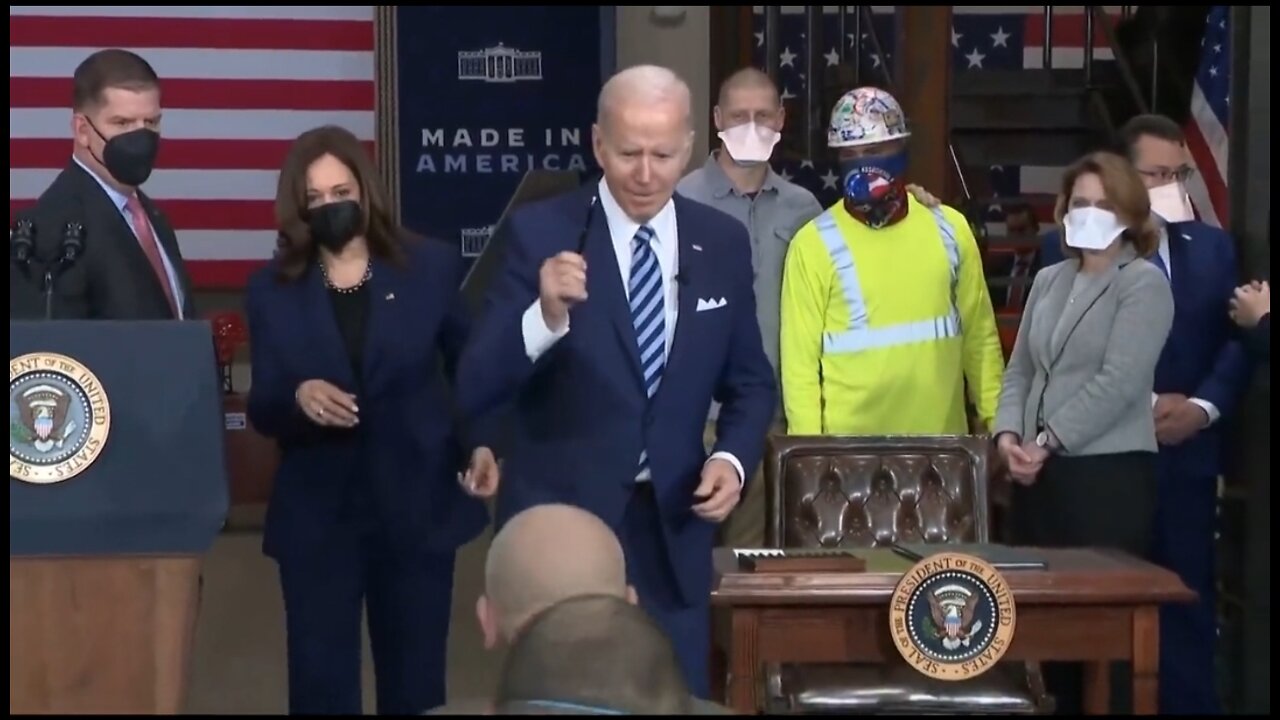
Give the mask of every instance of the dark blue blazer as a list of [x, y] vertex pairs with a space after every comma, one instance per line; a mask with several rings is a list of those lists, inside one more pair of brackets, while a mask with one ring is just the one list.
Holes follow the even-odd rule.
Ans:
[[[678, 195], [674, 202], [679, 233], [679, 309], [674, 341], [659, 390], [650, 403], [645, 393], [628, 303], [603, 211], [593, 212], [585, 249], [589, 299], [572, 310], [569, 333], [533, 364], [525, 352], [521, 316], [538, 297], [539, 269], [544, 260], [562, 251], [576, 252], [595, 183], [561, 196], [523, 206], [509, 219], [504, 268], [488, 294], [486, 308], [465, 352], [460, 377], [461, 404], [470, 418], [504, 405], [511, 409], [514, 428], [504, 444], [506, 454], [496, 513], [499, 528], [509, 517], [535, 504], [557, 502], [581, 505], [620, 532], [642, 448], [647, 448], [672, 570], [688, 602], [704, 603], [709, 591], [715, 526], [690, 511], [705, 460], [704, 431], [712, 398], [722, 403], [715, 451], [729, 451], [741, 462], [749, 478], [760, 461], [777, 400], [777, 388], [758, 329], [749, 240], [744, 226], [724, 213]], [[726, 299], [724, 307], [698, 312], [698, 299]]]
[[[1160, 448], [1181, 474], [1196, 477], [1214, 477], [1221, 472], [1225, 425], [1234, 414], [1249, 380], [1251, 369], [1238, 330], [1229, 317], [1229, 303], [1240, 281], [1234, 239], [1225, 231], [1197, 221], [1169, 224], [1169, 260], [1175, 306], [1175, 319], [1156, 368], [1154, 392], [1182, 394], [1212, 402], [1221, 413], [1221, 420], [1181, 446]], [[1046, 267], [1064, 258], [1056, 228], [1045, 235], [1041, 249], [1040, 266]]]
[[[484, 503], [463, 493], [455, 474], [466, 465], [471, 447], [489, 444], [482, 428], [466, 436], [459, 431], [448, 381], [455, 377], [458, 359], [468, 331], [468, 318], [458, 290], [464, 267], [456, 250], [436, 240], [410, 241], [404, 267], [374, 257], [363, 364], [362, 391], [357, 393], [353, 372], [320, 271], [314, 264], [297, 282], [278, 281], [275, 260], [249, 280], [246, 300], [253, 368], [247, 415], [257, 431], [278, 441], [282, 455], [268, 509], [264, 534], [264, 553], [277, 558], [315, 550], [341, 538], [356, 493], [365, 492], [378, 525], [390, 535], [393, 546], [422, 552], [453, 550], [477, 536], [489, 522]], [[355, 394], [361, 423], [352, 430], [323, 428], [310, 422], [296, 405], [295, 390], [308, 379], [322, 379]]]

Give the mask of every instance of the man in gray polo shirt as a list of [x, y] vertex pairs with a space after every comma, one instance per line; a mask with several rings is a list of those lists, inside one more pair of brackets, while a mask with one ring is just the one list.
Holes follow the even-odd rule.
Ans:
[[[768, 164], [783, 129], [785, 110], [776, 84], [763, 71], [746, 67], [727, 78], [720, 87], [714, 118], [722, 148], [713, 150], [705, 163], [681, 180], [676, 191], [735, 217], [747, 227], [751, 241], [758, 319], [766, 353], [781, 389], [779, 353], [780, 335], [780, 300], [783, 269], [790, 242], [798, 230], [825, 210], [810, 191], [779, 176]], [[762, 470], [757, 468], [740, 504], [721, 526], [720, 544], [742, 548], [763, 546], [765, 522]], [[908, 185], [908, 190], [925, 206], [936, 206], [940, 200], [917, 186]], [[783, 434], [787, 430], [780, 401], [771, 433]], [[714, 423], [719, 407], [711, 407], [706, 439], [709, 448], [714, 441]]]
[[[811, 192], [782, 178], [768, 165], [774, 147], [781, 137], [785, 113], [777, 87], [766, 74], [752, 67], [735, 72], [721, 86], [713, 117], [723, 146], [713, 151], [704, 165], [683, 178], [676, 188], [679, 193], [727, 213], [746, 225], [750, 236], [758, 319], [766, 353], [779, 380], [779, 329], [781, 282], [787, 248], [796, 231], [824, 210]], [[741, 502], [721, 527], [721, 544], [737, 547], [761, 547], [764, 540], [764, 499], [761, 472], [757, 469]], [[779, 402], [772, 434], [786, 432]], [[710, 432], [719, 408], [713, 406], [708, 426]]]

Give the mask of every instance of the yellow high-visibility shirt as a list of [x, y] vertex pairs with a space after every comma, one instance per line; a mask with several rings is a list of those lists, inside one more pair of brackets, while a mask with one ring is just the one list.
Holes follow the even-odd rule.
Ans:
[[969, 430], [964, 401], [966, 381], [980, 420], [990, 429], [996, 411], [1005, 363], [978, 247], [964, 215], [950, 207], [926, 208], [908, 193], [909, 210], [905, 219], [877, 231], [850, 217], [841, 201], [800, 229], [791, 242], [785, 265], [782, 291], [780, 352], [783, 399], [789, 435], [966, 434]]

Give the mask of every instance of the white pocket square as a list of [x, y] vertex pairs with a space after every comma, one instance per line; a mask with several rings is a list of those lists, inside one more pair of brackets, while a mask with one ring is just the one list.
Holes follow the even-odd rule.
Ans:
[[718, 299], [707, 299], [701, 298], [697, 300], [696, 311], [699, 312], [717, 309], [727, 305], [727, 300], [722, 297]]

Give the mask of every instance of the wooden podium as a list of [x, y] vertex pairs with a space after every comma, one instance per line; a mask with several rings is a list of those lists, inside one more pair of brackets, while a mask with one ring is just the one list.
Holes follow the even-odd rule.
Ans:
[[199, 594], [200, 558], [11, 558], [10, 565], [10, 714], [176, 714], [181, 712], [186, 690]]
[[221, 396], [206, 324], [199, 322], [11, 322], [10, 640], [10, 714], [175, 714], [183, 711], [198, 610], [202, 559], [224, 524], [228, 507]]

